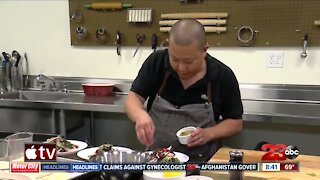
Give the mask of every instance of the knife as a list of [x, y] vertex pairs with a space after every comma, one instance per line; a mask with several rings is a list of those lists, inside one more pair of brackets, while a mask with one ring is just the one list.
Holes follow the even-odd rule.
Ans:
[[116, 37], [116, 41], [117, 51], [118, 56], [121, 56], [120, 50], [121, 44], [121, 35], [120, 31], [117, 31]]

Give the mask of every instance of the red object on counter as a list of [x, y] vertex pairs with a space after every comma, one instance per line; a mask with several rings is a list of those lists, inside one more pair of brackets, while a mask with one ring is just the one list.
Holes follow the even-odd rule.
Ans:
[[82, 84], [82, 85], [85, 95], [96, 96], [107, 96], [111, 94], [112, 94], [115, 84], [100, 84], [96, 83], [98, 84]]

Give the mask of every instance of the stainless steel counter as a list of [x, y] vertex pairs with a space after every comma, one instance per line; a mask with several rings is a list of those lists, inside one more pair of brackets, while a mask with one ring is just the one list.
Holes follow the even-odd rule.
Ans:
[[[50, 92], [48, 89], [40, 91], [36, 81], [33, 80], [32, 91], [13, 92], [0, 94], [0, 130], [5, 131], [14, 132], [23, 130], [41, 133], [49, 133], [65, 135], [67, 131], [70, 136], [70, 127], [81, 127], [82, 130], [71, 133], [78, 138], [80, 136], [85, 140], [94, 145], [105, 143], [106, 139], [113, 144], [119, 144], [127, 146], [140, 147], [135, 137], [134, 125], [130, 122], [124, 112], [123, 106], [131, 85], [131, 81], [103, 79], [69, 78], [55, 77], [56, 81], [57, 89], [61, 90], [67, 83], [69, 93], [59, 92]], [[225, 142], [226, 144], [241, 147], [251, 148], [262, 139], [271, 142], [277, 142], [281, 139], [288, 144], [296, 144], [306, 152], [313, 153], [320, 151], [313, 148], [307, 149], [313, 145], [304, 139], [318, 139], [320, 136], [317, 129], [320, 124], [320, 86], [280, 85], [240, 84], [241, 95], [244, 108], [243, 120], [245, 121], [245, 127], [242, 133], [234, 139]], [[99, 97], [85, 96], [82, 91], [81, 83], [112, 83], [116, 84], [115, 93], [107, 97]], [[84, 121], [86, 125], [71, 124], [71, 122]], [[46, 87], [50, 87], [49, 82], [44, 82]], [[126, 134], [120, 138], [117, 134]], [[296, 139], [300, 140], [298, 145]], [[44, 83], [39, 83], [42, 87]]]
[[[115, 112], [124, 113], [123, 107], [126, 95], [117, 95], [117, 94], [105, 97], [86, 96], [82, 93], [67, 93], [65, 98], [53, 100], [53, 99], [49, 100], [45, 99], [12, 99], [14, 98], [8, 99], [4, 98], [0, 99], [0, 107], [20, 107], [42, 109], [61, 109], [66, 110], [87, 111], [110, 112]], [[46, 92], [50, 97], [50, 93], [55, 93], [53, 92]], [[34, 92], [40, 94], [43, 92]], [[4, 95], [0, 95], [0, 97]]]
[[[70, 91], [79, 93], [67, 93], [57, 92], [39, 91], [34, 93], [25, 91], [21, 94], [12, 94], [8, 99], [8, 95], [0, 95], [3, 99], [0, 100], [0, 107], [20, 107], [46, 109], [56, 109], [81, 111], [104, 112], [109, 112], [124, 113], [123, 105], [130, 88], [132, 81], [127, 80], [105, 79], [99, 79], [55, 77], [58, 89], [64, 86], [62, 84], [67, 84]], [[244, 114], [243, 119], [246, 121], [251, 121], [277, 123], [302, 124], [320, 125], [320, 86], [285, 85], [242, 84], [240, 84], [240, 88], [244, 109]], [[112, 83], [116, 84], [116, 91], [113, 95], [106, 97], [99, 97], [85, 96], [82, 91], [81, 83], [89, 83]], [[32, 88], [39, 88], [35, 77], [31, 77], [32, 83]], [[50, 81], [43, 81], [47, 86]]]

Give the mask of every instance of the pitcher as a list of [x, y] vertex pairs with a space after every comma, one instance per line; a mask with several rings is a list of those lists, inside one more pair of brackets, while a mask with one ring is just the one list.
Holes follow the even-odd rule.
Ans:
[[33, 133], [29, 132], [20, 132], [8, 136], [6, 137], [2, 140], [4, 144], [3, 147], [4, 154], [10, 162], [13, 161], [24, 161], [24, 157], [25, 145], [27, 143], [32, 143], [33, 141]]

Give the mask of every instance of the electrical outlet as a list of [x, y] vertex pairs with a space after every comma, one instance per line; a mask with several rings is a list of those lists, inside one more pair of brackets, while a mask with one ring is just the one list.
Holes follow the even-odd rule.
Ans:
[[283, 64], [284, 52], [280, 51], [278, 52], [269, 52], [266, 57], [266, 67], [271, 68], [282, 68], [283, 66]]

